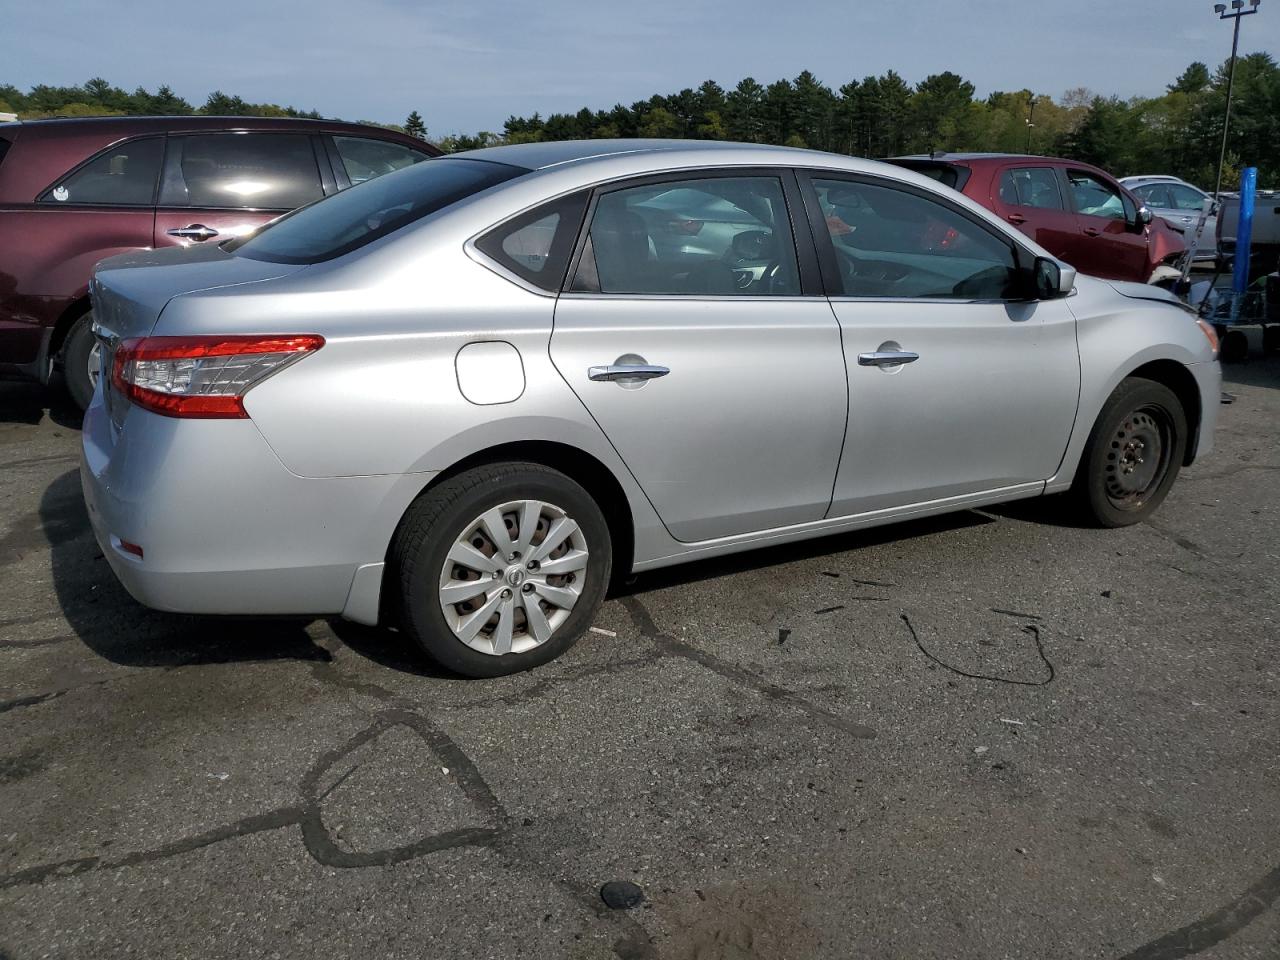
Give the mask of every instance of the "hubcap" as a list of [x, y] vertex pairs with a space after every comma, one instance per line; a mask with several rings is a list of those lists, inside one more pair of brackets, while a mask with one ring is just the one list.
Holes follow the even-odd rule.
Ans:
[[87, 363], [87, 368], [88, 378], [91, 388], [96, 390], [100, 378], [101, 370], [101, 345], [96, 338], [88, 354]]
[[478, 652], [496, 656], [529, 651], [547, 642], [567, 620], [585, 585], [588, 559], [587, 542], [578, 524], [559, 506], [535, 500], [518, 500], [495, 506], [465, 526], [448, 553], [439, 578], [439, 599], [444, 618], [459, 640]]
[[1133, 412], [1123, 420], [1110, 441], [1105, 470], [1107, 497], [1115, 507], [1125, 510], [1136, 510], [1142, 507], [1151, 493], [1158, 488], [1168, 469], [1168, 451], [1172, 445], [1172, 437], [1168, 417], [1159, 407], [1147, 406]]

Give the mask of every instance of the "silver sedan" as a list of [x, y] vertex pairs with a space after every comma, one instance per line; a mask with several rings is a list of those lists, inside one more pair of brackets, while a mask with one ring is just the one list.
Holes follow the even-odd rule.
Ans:
[[465, 675], [490, 676], [531, 668], [560, 654], [584, 633], [614, 576], [914, 517], [1051, 494], [1104, 527], [1138, 523], [1158, 507], [1182, 466], [1210, 450], [1221, 384], [1213, 331], [1159, 289], [1082, 277], [969, 199], [903, 168], [809, 151], [659, 140], [503, 146], [429, 161], [351, 188], [220, 247], [157, 251], [103, 261], [91, 289], [104, 370], [83, 427], [82, 481], [96, 536], [116, 575], [142, 604], [189, 613], [340, 615], [362, 623], [395, 625], [438, 661]]

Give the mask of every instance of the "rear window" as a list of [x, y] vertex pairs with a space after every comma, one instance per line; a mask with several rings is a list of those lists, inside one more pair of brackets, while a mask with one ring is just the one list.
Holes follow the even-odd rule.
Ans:
[[476, 193], [528, 172], [522, 168], [494, 162], [459, 158], [441, 158], [428, 161], [375, 178], [289, 214], [244, 239], [232, 241], [223, 248], [254, 259], [297, 264], [318, 262], [338, 257]]
[[954, 164], [934, 162], [935, 161], [894, 159], [889, 161], [894, 164], [914, 171], [930, 178], [956, 190], [962, 190], [971, 173], [969, 168]]

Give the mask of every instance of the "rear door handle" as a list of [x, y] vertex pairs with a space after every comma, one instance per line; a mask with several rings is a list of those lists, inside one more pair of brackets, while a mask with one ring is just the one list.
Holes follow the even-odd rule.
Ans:
[[1008, 221], [1015, 224], [1022, 224], [1026, 222], [1026, 217], [1020, 214], [1012, 213], [1007, 216]]
[[863, 366], [884, 366], [911, 363], [919, 359], [919, 353], [905, 351], [878, 351], [874, 352], [862, 353], [858, 355], [858, 365]]
[[218, 231], [201, 224], [194, 224], [181, 228], [172, 228], [166, 231], [168, 235], [201, 242], [218, 236]]
[[1101, 231], [1095, 228], [1090, 227], [1084, 229], [1084, 235], [1091, 237], [1095, 237], [1099, 236]]
[[670, 373], [670, 369], [664, 366], [644, 364], [613, 364], [605, 365], [591, 366], [588, 371], [588, 376], [590, 380], [598, 382], [605, 382], [631, 380], [648, 380], [663, 377]]

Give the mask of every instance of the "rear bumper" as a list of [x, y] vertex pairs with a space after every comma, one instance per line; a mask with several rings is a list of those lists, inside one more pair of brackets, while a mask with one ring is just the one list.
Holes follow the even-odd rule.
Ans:
[[[347, 614], [367, 622], [376, 618], [377, 594], [388, 543], [402, 514], [432, 474], [312, 479], [292, 475], [280, 462], [250, 420], [176, 420], [131, 407], [118, 434], [103, 406], [100, 389], [85, 416], [81, 450], [81, 480], [88, 512], [99, 545], [122, 585], [141, 603], [160, 610], [201, 614]], [[141, 546], [141, 559], [122, 548], [122, 541]]]

